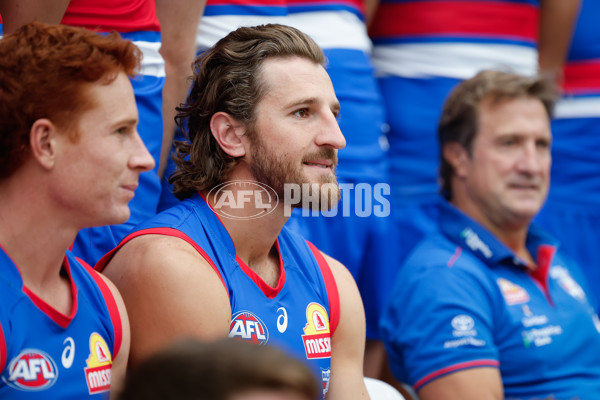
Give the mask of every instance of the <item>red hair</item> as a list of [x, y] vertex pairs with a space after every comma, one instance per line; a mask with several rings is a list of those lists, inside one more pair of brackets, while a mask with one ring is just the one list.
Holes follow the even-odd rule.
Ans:
[[21, 166], [29, 154], [29, 134], [32, 124], [38, 119], [47, 118], [58, 127], [66, 129], [76, 139], [77, 135], [74, 128], [79, 121], [79, 115], [93, 106], [93, 99], [87, 96], [86, 86], [95, 82], [110, 83], [122, 71], [132, 77], [140, 64], [141, 52], [132, 42], [123, 39], [115, 32], [103, 35], [81, 28], [32, 22], [21, 27], [13, 33], [5, 36], [0, 42], [0, 123], [0, 179], [5, 179]]

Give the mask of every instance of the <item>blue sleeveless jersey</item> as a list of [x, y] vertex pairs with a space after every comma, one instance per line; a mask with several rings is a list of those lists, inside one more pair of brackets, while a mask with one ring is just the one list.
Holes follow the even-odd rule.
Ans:
[[236, 255], [234, 244], [229, 234], [215, 213], [200, 195], [195, 195], [139, 226], [97, 264], [96, 268], [101, 270], [116, 251], [129, 240], [145, 234], [160, 234], [178, 237], [190, 243], [211, 265], [220, 277], [229, 296], [231, 307], [231, 322], [229, 330], [229, 337], [261, 345], [272, 344], [285, 349], [291, 354], [306, 361], [313, 369], [323, 384], [323, 396], [328, 388], [331, 360], [331, 340], [339, 315], [339, 302], [336, 285], [328, 265], [318, 250], [300, 236], [284, 227], [276, 242], [280, 256], [280, 280], [275, 288], [269, 286]]
[[24, 285], [18, 268], [0, 247], [0, 399], [59, 399], [108, 398], [110, 386], [112, 360], [118, 351], [121, 344], [122, 332], [120, 319], [114, 298], [100, 276], [88, 266], [81, 265], [70, 252], [66, 254], [64, 268], [70, 277], [74, 300], [71, 315], [64, 315], [47, 304]]

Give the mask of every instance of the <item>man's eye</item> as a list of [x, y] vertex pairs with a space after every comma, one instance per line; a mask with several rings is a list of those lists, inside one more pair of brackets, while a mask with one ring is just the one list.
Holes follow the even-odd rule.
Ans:
[[308, 115], [308, 110], [306, 109], [301, 109], [294, 112], [294, 115], [300, 118], [306, 118]]
[[541, 141], [537, 141], [536, 144], [538, 148], [546, 149], [550, 147], [550, 142], [545, 140], [539, 140]]

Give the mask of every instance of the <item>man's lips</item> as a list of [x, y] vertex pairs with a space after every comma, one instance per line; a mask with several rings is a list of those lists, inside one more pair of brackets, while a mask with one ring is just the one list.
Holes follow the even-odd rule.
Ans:
[[324, 159], [320, 159], [318, 160], [309, 160], [302, 162], [306, 165], [319, 167], [324, 168], [330, 168], [334, 165], [332, 160]]
[[129, 184], [125, 185], [120, 186], [125, 189], [133, 192], [137, 189], [138, 185], [136, 184]]
[[522, 190], [533, 190], [538, 191], [541, 187], [542, 186], [538, 183], [524, 182], [520, 183], [510, 183], [508, 186], [513, 189]]

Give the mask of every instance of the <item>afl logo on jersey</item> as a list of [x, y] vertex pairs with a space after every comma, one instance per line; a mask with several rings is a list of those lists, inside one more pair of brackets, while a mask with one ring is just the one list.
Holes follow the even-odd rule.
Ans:
[[254, 314], [248, 311], [242, 311], [233, 315], [230, 327], [229, 337], [249, 342], [255, 344], [263, 345], [268, 342], [269, 334], [266, 325]]
[[25, 349], [8, 364], [2, 379], [6, 384], [16, 389], [27, 391], [40, 391], [50, 388], [57, 381], [58, 373], [56, 364], [52, 358], [46, 353], [36, 349]]

